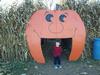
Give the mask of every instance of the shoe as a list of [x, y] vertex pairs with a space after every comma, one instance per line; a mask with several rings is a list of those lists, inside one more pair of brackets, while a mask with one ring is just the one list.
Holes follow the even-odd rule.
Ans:
[[61, 69], [62, 67], [60, 64], [59, 68]]
[[58, 67], [56, 66], [54, 66], [54, 69], [58, 69]]

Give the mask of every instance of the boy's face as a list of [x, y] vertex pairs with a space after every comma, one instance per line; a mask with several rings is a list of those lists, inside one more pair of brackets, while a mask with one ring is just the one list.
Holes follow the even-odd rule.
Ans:
[[56, 42], [56, 47], [59, 47], [60, 45], [60, 43], [58, 42]]

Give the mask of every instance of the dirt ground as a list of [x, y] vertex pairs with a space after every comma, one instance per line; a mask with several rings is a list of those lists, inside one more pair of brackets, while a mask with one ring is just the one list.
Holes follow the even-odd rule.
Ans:
[[[32, 66], [27, 73], [27, 75], [100, 75], [100, 65], [96, 66], [98, 65], [94, 65], [90, 62], [86, 62], [88, 63], [84, 62], [86, 63], [82, 62], [77, 61], [79, 62], [73, 62], [63, 61], [62, 63], [62, 67], [63, 65], [62, 69], [54, 69], [53, 63], [52, 65], [51, 63], [53, 62], [50, 61], [46, 64], [44, 65], [34, 64], [38, 66], [38, 68], [35, 66], [34, 68]], [[36, 70], [35, 71], [38, 71], [38, 74], [34, 74], [33, 68], [34, 70], [35, 67]]]
[[0, 63], [0, 75], [100, 75], [100, 61], [91, 60], [91, 59], [84, 61], [80, 61], [82, 60], [74, 62], [70, 62], [64, 59], [62, 59], [62, 68], [60, 69], [54, 69], [53, 62], [50, 60], [45, 63], [47, 64], [41, 65], [43, 64], [38, 64], [33, 61], [21, 62], [14, 62], [10, 63], [12, 62], [8, 63], [10, 62], [6, 63]]

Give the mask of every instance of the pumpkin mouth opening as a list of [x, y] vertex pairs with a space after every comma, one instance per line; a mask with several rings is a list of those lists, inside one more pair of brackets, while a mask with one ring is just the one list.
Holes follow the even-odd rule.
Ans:
[[[56, 39], [53, 39], [41, 38], [41, 46], [43, 53], [44, 57], [47, 59], [52, 59], [52, 49], [53, 51], [52, 47], [55, 46], [55, 42], [58, 41], [59, 41], [61, 45], [59, 46], [61, 46], [63, 50], [62, 57], [66, 59], [67, 58], [67, 61], [69, 57], [71, 52], [72, 44], [72, 38]], [[66, 56], [67, 56], [68, 57], [66, 57]]]

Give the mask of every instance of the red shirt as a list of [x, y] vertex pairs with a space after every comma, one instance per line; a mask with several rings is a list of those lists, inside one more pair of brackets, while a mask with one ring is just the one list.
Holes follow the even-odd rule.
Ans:
[[63, 48], [59, 47], [54, 46], [53, 49], [53, 55], [54, 57], [61, 56], [62, 50], [62, 49]]

